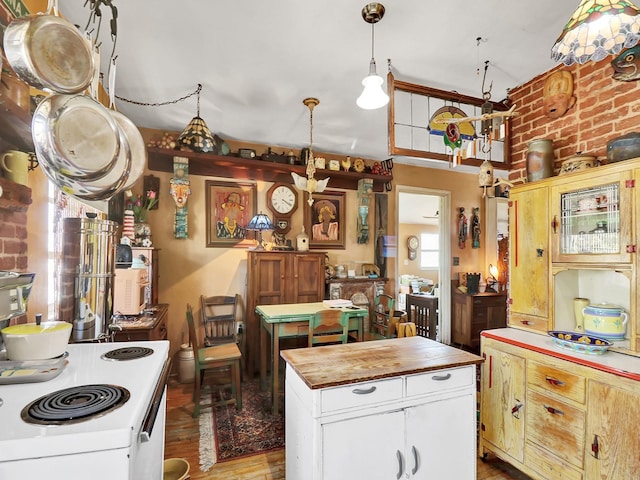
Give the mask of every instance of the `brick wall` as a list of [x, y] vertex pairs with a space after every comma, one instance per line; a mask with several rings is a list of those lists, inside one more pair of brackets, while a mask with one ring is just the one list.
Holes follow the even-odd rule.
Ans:
[[[555, 174], [559, 171], [562, 161], [578, 152], [596, 156], [601, 160], [606, 161], [606, 145], [608, 141], [633, 131], [640, 131], [640, 81], [620, 82], [612, 78], [613, 70], [610, 63], [613, 57], [609, 57], [599, 63], [589, 62], [584, 65], [558, 66], [534, 78], [530, 81], [512, 90], [509, 96], [520, 115], [513, 118], [512, 129], [512, 166], [509, 177], [513, 179], [526, 174], [525, 158], [528, 143], [535, 139], [545, 138], [553, 140], [555, 159]], [[573, 75], [575, 105], [560, 118], [552, 119], [543, 114], [543, 86], [548, 75], [563, 68]]]
[[2, 192], [0, 196], [0, 270], [5, 270], [25, 272], [28, 268], [27, 247], [27, 210], [31, 202], [31, 189], [0, 177], [0, 187]]

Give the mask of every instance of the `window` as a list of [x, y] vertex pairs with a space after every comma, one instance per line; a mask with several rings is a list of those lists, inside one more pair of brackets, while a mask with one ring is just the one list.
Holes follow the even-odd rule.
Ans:
[[420, 269], [439, 269], [439, 233], [420, 233]]

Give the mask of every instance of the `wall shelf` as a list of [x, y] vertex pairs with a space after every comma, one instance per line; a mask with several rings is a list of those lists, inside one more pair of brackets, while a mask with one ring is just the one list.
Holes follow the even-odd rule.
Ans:
[[[196, 175], [276, 182], [294, 183], [290, 172], [305, 176], [305, 167], [301, 165], [293, 165], [256, 159], [248, 159], [232, 156], [222, 156], [213, 154], [192, 152], [151, 147], [147, 147], [148, 155], [148, 168], [154, 171], [173, 172], [173, 156], [181, 156], [189, 159], [189, 175]], [[365, 173], [326, 170], [317, 170], [316, 179], [323, 179], [330, 176], [329, 188], [335, 188], [357, 190], [359, 179], [368, 178], [373, 180], [373, 189], [377, 192], [385, 192], [385, 184], [393, 180], [393, 176]]]

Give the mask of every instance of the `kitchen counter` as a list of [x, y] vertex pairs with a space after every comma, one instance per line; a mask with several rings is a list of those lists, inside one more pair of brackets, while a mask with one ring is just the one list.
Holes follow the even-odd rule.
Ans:
[[561, 359], [609, 373], [634, 380], [640, 381], [640, 358], [610, 350], [600, 355], [578, 353], [568, 349], [557, 346], [550, 336], [543, 335], [514, 328], [505, 328], [484, 331], [481, 335], [485, 337], [501, 341], [516, 346]]
[[289, 350], [280, 353], [287, 363], [285, 392], [286, 416], [286, 479], [291, 480], [324, 480], [342, 478], [452, 478], [458, 480], [474, 480], [476, 476], [476, 365], [484, 361], [481, 357], [420, 336], [408, 337]]
[[328, 346], [286, 350], [281, 352], [281, 356], [306, 384], [309, 388], [314, 389], [387, 378], [396, 376], [482, 363], [483, 359], [478, 356], [423, 337], [416, 336]]

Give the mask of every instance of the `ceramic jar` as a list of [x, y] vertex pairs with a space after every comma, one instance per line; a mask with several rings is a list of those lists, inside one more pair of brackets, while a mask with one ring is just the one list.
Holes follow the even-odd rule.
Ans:
[[553, 150], [553, 142], [549, 139], [537, 139], [529, 142], [526, 157], [527, 180], [530, 182], [539, 180], [553, 176], [554, 153]]
[[605, 303], [589, 305], [583, 309], [583, 321], [585, 333], [610, 340], [617, 341], [624, 340], [628, 319], [628, 315], [621, 307]]

